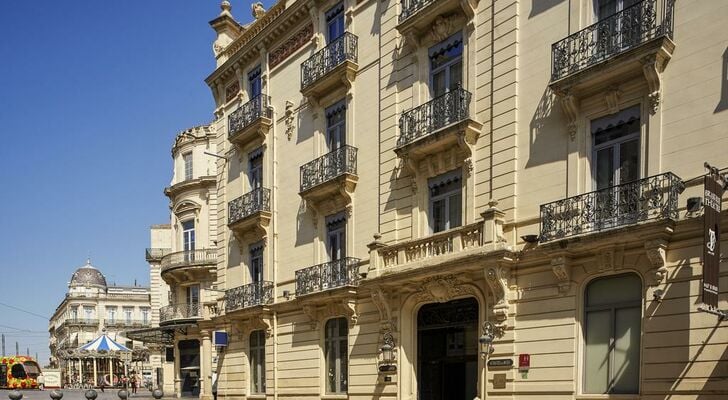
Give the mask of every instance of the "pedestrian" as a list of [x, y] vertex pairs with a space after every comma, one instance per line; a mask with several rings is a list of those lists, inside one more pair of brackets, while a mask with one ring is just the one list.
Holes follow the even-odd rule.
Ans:
[[44, 385], [45, 381], [43, 373], [39, 374], [37, 378], [37, 382], [39, 390], [44, 390]]
[[103, 394], [105, 391], [105, 380], [104, 376], [101, 376], [98, 383], [100, 389]]
[[132, 394], [136, 394], [137, 388], [137, 377], [136, 373], [132, 373], [130, 381], [132, 390]]

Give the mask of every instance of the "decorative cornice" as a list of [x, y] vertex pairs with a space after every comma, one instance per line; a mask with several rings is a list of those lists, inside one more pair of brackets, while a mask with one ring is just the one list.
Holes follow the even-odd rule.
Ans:
[[462, 296], [475, 293], [472, 286], [466, 285], [453, 275], [446, 275], [442, 276], [436, 276], [427, 278], [419, 287], [416, 297], [419, 302], [430, 302], [434, 301], [443, 303]]
[[212, 187], [216, 185], [216, 176], [204, 176], [198, 178], [184, 181], [173, 185], [164, 189], [164, 194], [171, 199], [177, 196], [181, 193], [188, 190]]
[[296, 51], [308, 43], [313, 35], [313, 24], [308, 24], [286, 40], [285, 42], [274, 49], [270, 52], [268, 58], [269, 68], [273, 68], [279, 64]]

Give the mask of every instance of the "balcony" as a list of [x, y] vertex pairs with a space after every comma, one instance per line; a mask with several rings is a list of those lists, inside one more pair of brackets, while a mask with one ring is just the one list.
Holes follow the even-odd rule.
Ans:
[[135, 320], [131, 320], [109, 319], [104, 319], [104, 326], [108, 328], [111, 327], [147, 327], [151, 326], [151, 321]]
[[70, 319], [66, 319], [65, 324], [65, 325], [69, 326], [90, 327], [95, 327], [99, 325], [99, 320], [97, 319], [83, 318], [72, 318]]
[[644, 0], [552, 44], [551, 88], [558, 93], [567, 91], [578, 96], [617, 84], [635, 76], [644, 75], [647, 80], [651, 95], [659, 91], [659, 75], [670, 58], [674, 49], [673, 36], [673, 0]]
[[252, 307], [270, 304], [273, 302], [273, 283], [268, 281], [257, 282], [230, 289], [225, 291], [225, 311], [228, 313]]
[[[437, 26], [437, 32], [442, 36], [441, 40], [453, 34], [464, 26], [466, 22], [472, 19], [478, 6], [479, 0], [401, 0], [401, 10], [396, 28], [410, 46], [417, 46], [421, 41], [421, 36], [426, 38], [431, 31], [436, 31], [432, 28]], [[427, 43], [423, 45], [429, 45], [435, 43]]]
[[345, 145], [337, 149], [300, 167], [300, 196], [316, 209], [323, 213], [337, 210], [349, 204], [358, 180], [357, 171], [357, 148]]
[[296, 296], [301, 296], [317, 292], [320, 292], [336, 288], [357, 286], [359, 281], [359, 259], [350, 257], [346, 257], [342, 259], [325, 263], [302, 269], [295, 272], [296, 290]]
[[217, 249], [196, 249], [176, 252], [168, 254], [161, 259], [161, 277], [169, 284], [175, 284], [187, 281], [194, 281], [209, 280], [209, 275], [215, 269], [217, 261]]
[[198, 320], [202, 318], [202, 304], [198, 303], [192, 303], [190, 304], [185, 303], [181, 304], [174, 304], [163, 307], [159, 309], [160, 325], [169, 324], [175, 322], [195, 320]]
[[242, 147], [256, 139], [264, 140], [272, 124], [272, 109], [270, 105], [270, 97], [262, 94], [255, 97], [231, 113], [228, 118], [228, 140], [233, 144], [239, 147]]
[[301, 93], [313, 103], [317, 103], [322, 97], [343, 87], [347, 91], [351, 88], [358, 69], [357, 46], [358, 37], [346, 31], [343, 36], [333, 41], [301, 64]]
[[228, 225], [235, 235], [241, 239], [261, 238], [266, 236], [271, 217], [270, 206], [270, 190], [265, 188], [257, 188], [248, 193], [229, 202], [228, 207]]
[[669, 172], [626, 183], [541, 205], [540, 210], [541, 227], [540, 232], [540, 242], [545, 243], [571, 237], [616, 229], [652, 221], [676, 220], [678, 216], [678, 197], [685, 187], [679, 177]]
[[170, 253], [171, 249], [165, 248], [147, 248], [145, 252], [145, 257], [147, 262], [160, 262], [162, 258], [166, 255]]

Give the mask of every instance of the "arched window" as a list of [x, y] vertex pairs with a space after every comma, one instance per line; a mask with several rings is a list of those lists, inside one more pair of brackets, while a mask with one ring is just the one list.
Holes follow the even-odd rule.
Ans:
[[265, 332], [261, 330], [256, 330], [251, 333], [250, 338], [250, 368], [251, 392], [258, 394], [265, 393], [266, 388], [265, 367], [265, 340], [266, 342]]
[[346, 393], [348, 389], [348, 325], [345, 317], [328, 320], [325, 326], [325, 348], [326, 370], [326, 389], [327, 393]]
[[627, 274], [597, 279], [587, 285], [585, 293], [585, 312], [583, 324], [584, 330], [585, 353], [583, 374], [584, 378], [584, 393], [602, 394], [607, 393], [638, 393], [639, 389], [642, 286], [639, 277], [634, 274]]

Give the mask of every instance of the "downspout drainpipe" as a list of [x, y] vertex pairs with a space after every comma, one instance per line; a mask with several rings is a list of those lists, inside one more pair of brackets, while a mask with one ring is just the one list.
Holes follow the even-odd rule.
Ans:
[[[276, 301], [278, 278], [278, 226], [277, 219], [278, 215], [277, 198], [277, 172], [278, 172], [276, 139], [277, 139], [277, 114], [275, 108], [272, 109], [272, 130], [269, 134], [271, 138], [272, 172], [272, 205], [271, 203], [273, 217], [272, 226], [272, 238], [271, 236], [273, 255], [273, 261], [272, 265], [273, 271], [273, 301]], [[274, 310], [272, 323], [273, 325], [273, 356], [274, 368], [273, 372], [274, 388], [274, 400], [278, 400], [278, 358], [277, 317], [277, 312]]]

